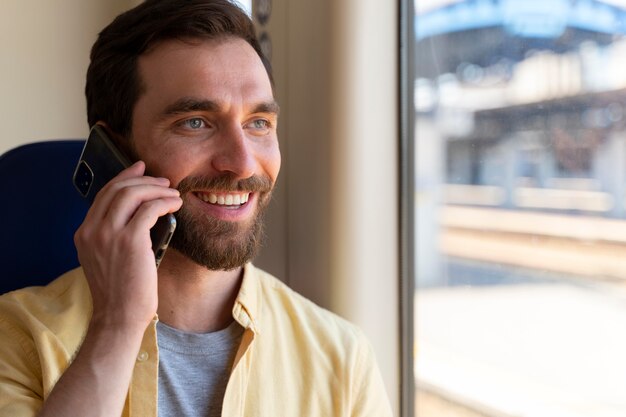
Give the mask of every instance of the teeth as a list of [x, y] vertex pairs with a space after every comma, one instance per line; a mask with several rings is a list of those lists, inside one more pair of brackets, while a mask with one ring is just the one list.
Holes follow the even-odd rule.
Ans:
[[221, 205], [232, 206], [240, 205], [248, 202], [249, 198], [249, 193], [241, 194], [227, 194], [203, 193], [198, 193], [197, 196], [203, 201], [208, 203]]

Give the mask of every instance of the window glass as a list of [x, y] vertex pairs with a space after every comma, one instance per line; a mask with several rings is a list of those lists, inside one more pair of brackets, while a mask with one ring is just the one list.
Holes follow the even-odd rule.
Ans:
[[626, 224], [626, 1], [573, 0], [415, 0], [414, 106], [415, 126], [415, 354], [416, 416], [451, 416], [605, 417], [626, 415]]
[[252, 0], [236, 0], [236, 1], [240, 6], [243, 10], [245, 10], [251, 17], [252, 13]]

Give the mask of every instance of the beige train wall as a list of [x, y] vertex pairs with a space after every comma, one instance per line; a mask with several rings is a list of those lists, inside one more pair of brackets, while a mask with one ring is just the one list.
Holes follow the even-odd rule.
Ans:
[[[398, 30], [396, 2], [375, 0], [273, 0], [270, 20], [258, 30], [267, 33], [271, 42], [274, 73], [281, 110], [279, 128], [283, 165], [278, 187], [269, 215], [266, 247], [256, 262], [314, 301], [358, 324], [371, 339], [397, 416], [399, 394], [398, 243], [398, 103], [397, 92]], [[1, 0], [0, 5], [0, 153], [23, 143], [60, 138], [84, 138], [88, 132], [83, 91], [89, 51], [100, 29], [120, 12], [140, 2], [136, 0]]]
[[88, 131], [83, 90], [85, 74], [89, 60], [89, 51], [100, 29], [118, 13], [129, 6], [129, 0], [1, 0], [0, 8], [0, 153], [19, 144], [55, 138], [77, 138], [86, 137]]

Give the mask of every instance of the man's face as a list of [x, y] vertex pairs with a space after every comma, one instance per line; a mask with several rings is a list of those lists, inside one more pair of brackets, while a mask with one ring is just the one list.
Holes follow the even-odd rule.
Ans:
[[138, 68], [144, 91], [133, 108], [132, 145], [138, 157], [145, 161], [150, 175], [169, 178], [172, 185], [181, 191], [184, 207], [176, 214], [178, 226], [170, 245], [197, 263], [213, 270], [232, 269], [242, 265], [252, 257], [257, 249], [262, 231], [262, 213], [268, 202], [281, 165], [276, 130], [278, 111], [268, 76], [259, 57], [248, 43], [238, 38], [217, 40], [165, 41], [138, 59]]

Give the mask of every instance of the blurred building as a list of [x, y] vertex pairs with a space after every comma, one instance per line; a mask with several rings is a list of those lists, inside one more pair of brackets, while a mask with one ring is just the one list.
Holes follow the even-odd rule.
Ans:
[[440, 164], [430, 162], [418, 170], [418, 196], [432, 196], [431, 184], [442, 183], [446, 185], [435, 198], [445, 203], [573, 213], [590, 213], [618, 218], [624, 214], [626, 191], [626, 69], [626, 2], [587, 0], [454, 0], [420, 1], [416, 3], [416, 35], [417, 39], [415, 101], [418, 118], [418, 132], [426, 137], [418, 137], [418, 160], [442, 159]]

